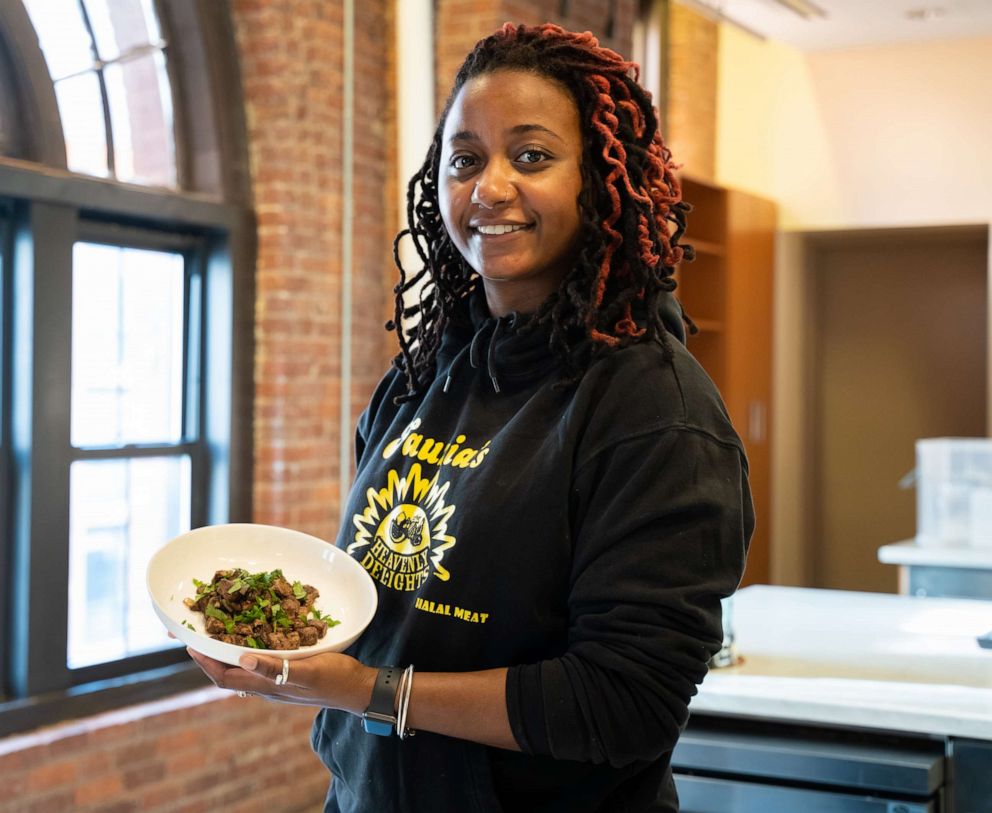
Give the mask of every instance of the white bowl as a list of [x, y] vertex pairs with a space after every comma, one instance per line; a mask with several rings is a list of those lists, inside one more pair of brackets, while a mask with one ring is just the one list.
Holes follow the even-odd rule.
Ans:
[[[169, 632], [192, 649], [218, 660], [235, 666], [244, 653], [272, 654], [284, 659], [297, 659], [325, 652], [337, 652], [346, 649], [363, 633], [376, 612], [378, 596], [373, 580], [357, 561], [328, 542], [295, 530], [256, 524], [228, 524], [198, 528], [173, 539], [151, 557], [147, 571], [147, 585], [154, 610]], [[252, 573], [281, 568], [287, 580], [313, 585], [320, 592], [314, 606], [341, 623], [330, 627], [317, 644], [293, 650], [258, 650], [226, 643], [209, 637], [205, 631], [205, 616], [186, 607], [182, 600], [196, 596], [194, 579], [210, 582], [216, 570], [242, 568]]]

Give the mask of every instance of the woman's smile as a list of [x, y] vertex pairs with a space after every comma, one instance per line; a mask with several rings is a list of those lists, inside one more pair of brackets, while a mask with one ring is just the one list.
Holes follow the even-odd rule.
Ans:
[[471, 226], [476, 236], [481, 238], [500, 237], [517, 233], [523, 230], [528, 230], [533, 227], [528, 224], [480, 224]]

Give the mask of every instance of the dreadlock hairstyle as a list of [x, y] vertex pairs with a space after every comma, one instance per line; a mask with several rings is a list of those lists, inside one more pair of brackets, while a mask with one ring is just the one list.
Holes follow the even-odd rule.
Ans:
[[[551, 322], [550, 347], [564, 361], [564, 382], [576, 382], [592, 357], [638, 341], [659, 340], [668, 356], [672, 351], [661, 317], [660, 298], [675, 289], [674, 265], [693, 258], [692, 246], [679, 244], [690, 206], [683, 201], [670, 151], [662, 141], [650, 95], [639, 83], [639, 67], [599, 44], [591, 33], [574, 33], [552, 24], [529, 26], [508, 24], [478, 43], [461, 66], [422, 167], [409, 182], [407, 194], [407, 226], [394, 240], [394, 258], [401, 277], [395, 288], [395, 316], [385, 327], [398, 333], [400, 351], [393, 363], [407, 374], [407, 400], [423, 390], [433, 377], [441, 336], [459, 301], [475, 288], [479, 278], [457, 251], [445, 230], [439, 205], [438, 184], [444, 124], [454, 100], [468, 80], [501, 69], [523, 70], [549, 78], [567, 88], [577, 105], [584, 137], [583, 188], [579, 201], [583, 227], [577, 262], [527, 326]], [[409, 235], [423, 266], [410, 274], [400, 262], [399, 243]], [[417, 303], [407, 302], [405, 295], [423, 282]], [[636, 300], [647, 319], [639, 326], [632, 311]]]

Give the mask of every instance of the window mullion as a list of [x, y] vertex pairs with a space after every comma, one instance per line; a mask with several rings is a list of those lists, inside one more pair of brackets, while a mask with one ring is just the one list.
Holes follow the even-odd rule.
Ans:
[[114, 137], [108, 96], [102, 62], [97, 46], [96, 40], [85, 2], [79, 0], [79, 6], [83, 23], [91, 40], [91, 47], [94, 58], [95, 71], [100, 91], [106, 138], [107, 160], [107, 166], [109, 177], [116, 178], [114, 141]]
[[76, 209], [46, 203], [30, 205], [26, 216], [16, 227], [12, 268], [14, 276], [13, 317], [12, 445], [14, 458], [12, 491], [16, 496], [13, 537], [13, 593], [19, 599], [11, 621], [11, 679], [14, 696], [33, 695], [65, 688], [71, 683], [66, 661], [68, 596], [69, 500], [69, 461], [72, 253], [77, 220]]
[[137, 459], [153, 457], [171, 457], [185, 454], [192, 456], [196, 453], [197, 444], [189, 442], [170, 444], [151, 444], [131, 445], [116, 447], [93, 447], [73, 448], [70, 454], [71, 461]]

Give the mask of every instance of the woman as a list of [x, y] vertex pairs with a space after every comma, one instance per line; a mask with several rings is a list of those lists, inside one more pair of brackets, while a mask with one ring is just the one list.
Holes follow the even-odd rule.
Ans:
[[[736, 590], [753, 524], [744, 455], [714, 386], [684, 348], [680, 311], [671, 296], [673, 267], [690, 249], [678, 245], [688, 211], [636, 68], [586, 34], [509, 24], [478, 44], [462, 66], [423, 167], [409, 184], [409, 230], [424, 267], [413, 276], [401, 269], [395, 325], [402, 350], [358, 423], [356, 479], [337, 544], [359, 560], [377, 582], [380, 608], [368, 631], [346, 654], [320, 655], [286, 664], [275, 656], [247, 656], [238, 670], [192, 654], [219, 686], [319, 707], [312, 744], [333, 774], [326, 811], [676, 811], [669, 761], [693, 695], [722, 639], [719, 599]], [[415, 305], [404, 304], [404, 294], [426, 281]]]

